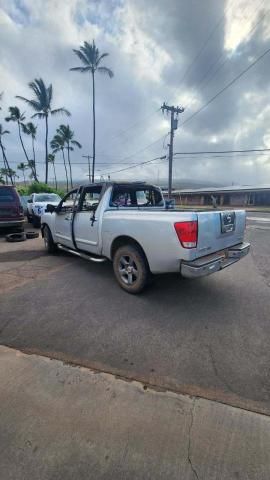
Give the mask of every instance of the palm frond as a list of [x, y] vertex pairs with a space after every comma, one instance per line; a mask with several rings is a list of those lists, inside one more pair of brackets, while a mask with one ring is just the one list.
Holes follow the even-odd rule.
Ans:
[[111, 79], [114, 75], [114, 74], [112, 70], [107, 67], [98, 67], [97, 70], [98, 71], [103, 74], [108, 75]]
[[27, 135], [29, 134], [29, 130], [27, 124], [23, 124], [23, 122], [21, 125], [23, 133]]
[[87, 57], [81, 50], [73, 49], [73, 52], [77, 55], [84, 65], [89, 66], [89, 59]]
[[72, 144], [77, 146], [78, 148], [82, 148], [82, 146], [79, 142], [75, 140], [71, 140], [71, 142]]
[[41, 112], [39, 112], [34, 114], [30, 117], [32, 118], [36, 118], [36, 117], [40, 119], [42, 119], [46, 117], [47, 115], [48, 114]]
[[47, 100], [48, 106], [51, 105], [52, 100], [53, 96], [53, 89], [52, 84], [50, 84], [47, 90]]
[[43, 108], [42, 107], [41, 105], [38, 101], [34, 100], [30, 100], [24, 97], [20, 96], [16, 96], [16, 98], [23, 100], [26, 103], [34, 109], [32, 110], [39, 111]]
[[71, 70], [69, 71], [78, 71], [82, 73], [85, 73], [89, 71], [90, 69], [91, 71], [91, 67], [74, 67], [69, 69]]
[[97, 62], [97, 67], [103, 59], [104, 58], [110, 55], [108, 54], [110, 53], [105, 53], [101, 54], [98, 58], [96, 64]]
[[54, 115], [60, 114], [64, 114], [68, 116], [71, 116], [71, 114], [67, 109], [63, 108], [59, 108], [57, 109], [51, 110], [51, 114]]
[[2, 129], [2, 125], [0, 125], [0, 136], [7, 134], [11, 133], [9, 132], [11, 131], [5, 130]]
[[38, 84], [36, 82], [36, 80], [35, 80], [31, 82], [30, 81], [28, 85], [29, 87], [33, 92], [38, 99], [40, 96], [40, 92], [41, 94]]

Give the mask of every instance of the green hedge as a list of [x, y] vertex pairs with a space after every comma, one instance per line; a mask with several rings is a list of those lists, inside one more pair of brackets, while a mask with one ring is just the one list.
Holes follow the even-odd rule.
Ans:
[[54, 188], [42, 183], [33, 182], [33, 183], [25, 187], [23, 186], [17, 187], [17, 189], [20, 195], [30, 195], [33, 193], [56, 193], [62, 197], [65, 195], [65, 191], [60, 189], [57, 190]]

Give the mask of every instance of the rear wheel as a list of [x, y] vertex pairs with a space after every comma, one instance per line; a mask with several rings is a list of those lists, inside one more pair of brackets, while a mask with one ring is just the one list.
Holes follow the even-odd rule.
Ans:
[[55, 253], [57, 250], [57, 246], [53, 241], [53, 240], [50, 229], [49, 228], [47, 225], [45, 225], [43, 230], [43, 234], [45, 249], [46, 249], [48, 253]]
[[113, 261], [113, 265], [115, 276], [120, 286], [126, 291], [130, 293], [135, 294], [139, 293], [143, 290], [147, 283], [149, 278], [149, 269], [144, 254], [140, 248], [135, 245], [126, 245], [118, 248], [114, 256]]

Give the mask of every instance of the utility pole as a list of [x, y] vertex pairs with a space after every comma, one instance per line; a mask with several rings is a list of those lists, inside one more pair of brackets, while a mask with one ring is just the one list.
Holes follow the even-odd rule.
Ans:
[[82, 155], [83, 158], [87, 158], [88, 162], [88, 171], [89, 183], [93, 183], [91, 181], [91, 169], [90, 162], [90, 158], [94, 158], [92, 156], [88, 155]]
[[171, 198], [172, 190], [172, 178], [173, 156], [173, 148], [174, 130], [177, 130], [178, 126], [178, 114], [185, 112], [183, 107], [168, 106], [165, 101], [161, 107], [162, 112], [166, 111], [167, 113], [170, 112], [171, 116], [170, 138], [169, 149], [169, 163], [168, 184], [168, 195], [169, 199]]

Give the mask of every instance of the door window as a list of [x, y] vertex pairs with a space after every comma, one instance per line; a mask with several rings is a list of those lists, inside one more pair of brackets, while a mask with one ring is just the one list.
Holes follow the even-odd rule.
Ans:
[[97, 208], [98, 205], [101, 197], [102, 186], [93, 186], [91, 187], [87, 187], [83, 190], [81, 198], [81, 206], [80, 210], [83, 211], [88, 211], [88, 212], [93, 210], [93, 207]]
[[60, 205], [60, 211], [63, 212], [69, 212], [73, 211], [74, 203], [74, 202], [76, 198], [75, 206], [78, 205], [79, 201], [79, 196], [77, 196], [77, 190], [73, 190], [73, 191], [68, 193], [63, 199]]

